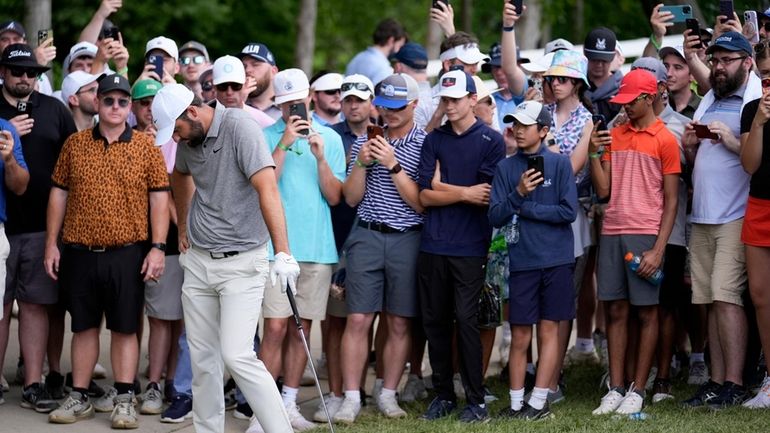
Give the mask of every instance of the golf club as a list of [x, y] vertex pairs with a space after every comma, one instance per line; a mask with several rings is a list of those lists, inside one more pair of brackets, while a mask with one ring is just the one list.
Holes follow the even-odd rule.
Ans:
[[295, 322], [302, 341], [315, 382], [316, 386], [331, 432], [335, 432], [333, 425], [324, 397], [320, 384], [307, 340], [305, 336], [302, 324], [297, 308], [293, 292], [291, 287], [287, 287], [286, 291], [292, 311]]

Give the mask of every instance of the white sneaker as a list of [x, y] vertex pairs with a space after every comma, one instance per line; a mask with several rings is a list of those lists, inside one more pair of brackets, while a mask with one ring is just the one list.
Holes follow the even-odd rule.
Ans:
[[416, 375], [412, 374], [409, 374], [407, 381], [400, 395], [400, 400], [404, 402], [412, 402], [416, 400], [422, 400], [428, 398], [428, 393], [425, 387], [423, 380]]
[[602, 397], [601, 402], [599, 407], [592, 411], [592, 415], [604, 415], [609, 414], [615, 411], [620, 405], [624, 398], [624, 396], [618, 392], [614, 390], [610, 389], [606, 395]]
[[361, 409], [361, 405], [360, 401], [347, 398], [345, 398], [342, 403], [339, 409], [332, 418], [335, 423], [341, 423], [350, 424], [354, 423]]
[[[329, 395], [326, 399], [326, 407], [328, 411], [330, 417], [333, 419], [335, 415], [339, 410], [342, 405], [344, 398], [336, 396]], [[313, 420], [320, 423], [324, 423], [328, 422], [323, 406], [321, 401], [316, 411], [313, 416]]]
[[690, 365], [689, 371], [688, 382], [689, 385], [701, 385], [707, 383], [710, 378], [708, 367], [706, 366], [705, 362], [695, 362]]
[[621, 403], [615, 412], [619, 414], [627, 415], [641, 412], [643, 405], [644, 401], [643, 397], [634, 391], [634, 386], [632, 385], [626, 394]]
[[261, 426], [261, 425], [257, 419], [256, 416], [252, 415], [250, 419], [249, 427], [246, 429], [245, 433], [264, 433], [264, 431]]
[[105, 413], [112, 412], [115, 406], [114, 399], [118, 395], [117, 391], [114, 387], [110, 386], [105, 389], [106, 391], [104, 395], [93, 402], [93, 406], [96, 412]]
[[290, 422], [292, 427], [295, 432], [299, 432], [308, 430], [316, 428], [318, 426], [316, 424], [305, 419], [303, 415], [299, 411], [299, 407], [295, 404], [291, 404], [286, 408]]
[[599, 358], [595, 350], [587, 351], [582, 351], [578, 350], [576, 346], [572, 346], [568, 351], [565, 358], [565, 364], [568, 365], [582, 365], [580, 364], [598, 365], [600, 362]]
[[453, 384], [455, 395], [460, 399], [466, 399], [464, 387], [462, 381], [461, 375], [459, 373], [455, 373], [453, 377]]
[[386, 417], [391, 418], [399, 418], [404, 417], [408, 414], [404, 410], [399, 407], [397, 402], [395, 396], [385, 396], [381, 394], [377, 400], [377, 405], [379, 409]]
[[375, 379], [371, 394], [370, 395], [376, 406], [379, 396], [383, 387], [383, 379]]
[[92, 378], [95, 379], [102, 379], [106, 378], [107, 372], [104, 366], [97, 362], [95, 366], [92, 374]]
[[140, 407], [140, 413], [144, 415], [157, 415], [163, 413], [163, 396], [156, 383], [150, 383], [145, 392], [141, 395], [140, 399], [142, 403]]
[[770, 376], [766, 375], [763, 381], [760, 389], [755, 397], [743, 403], [744, 407], [752, 409], [763, 409], [770, 408]]

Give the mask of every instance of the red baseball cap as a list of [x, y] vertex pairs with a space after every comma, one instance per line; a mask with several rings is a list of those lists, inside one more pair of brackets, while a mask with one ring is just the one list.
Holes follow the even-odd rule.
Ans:
[[653, 95], [657, 94], [657, 84], [655, 76], [647, 70], [641, 69], [634, 69], [624, 76], [620, 85], [619, 91], [609, 102], [622, 105], [628, 104], [633, 101], [642, 94], [649, 94]]

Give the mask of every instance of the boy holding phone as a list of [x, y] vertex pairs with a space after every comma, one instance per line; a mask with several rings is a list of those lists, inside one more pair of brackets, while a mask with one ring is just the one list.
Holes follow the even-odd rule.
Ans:
[[[526, 101], [518, 106], [514, 112], [505, 116], [504, 121], [513, 123], [512, 128], [506, 129], [505, 141], [515, 141], [519, 152], [498, 164], [492, 186], [488, 216], [493, 226], [504, 227], [514, 216], [518, 216], [519, 239], [508, 244], [510, 263], [510, 285], [509, 320], [512, 331], [512, 345], [509, 355], [510, 391], [511, 405], [500, 413], [502, 417], [534, 420], [552, 417], [547, 400], [548, 390], [559, 358], [558, 325], [560, 321], [574, 319], [575, 313], [573, 278], [574, 266], [572, 222], [577, 216], [577, 191], [570, 161], [567, 156], [549, 151], [543, 144], [552, 123], [548, 110], [537, 101]], [[527, 349], [532, 338], [532, 327], [538, 324], [539, 356], [535, 385], [528, 402], [524, 402], [524, 386], [527, 361]]]

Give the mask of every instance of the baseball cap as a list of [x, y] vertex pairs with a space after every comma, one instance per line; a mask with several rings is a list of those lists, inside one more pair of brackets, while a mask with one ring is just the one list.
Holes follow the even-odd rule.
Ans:
[[212, 83], [216, 85], [223, 83], [232, 83], [245, 84], [245, 70], [242, 62], [237, 57], [226, 55], [215, 60], [212, 70], [213, 70]]
[[590, 31], [585, 40], [583, 51], [588, 60], [596, 60], [611, 61], [614, 59], [617, 39], [615, 33], [611, 30], [605, 27], [599, 27]]
[[404, 74], [393, 74], [381, 81], [376, 90], [376, 96], [374, 100], [374, 105], [392, 109], [396, 109], [404, 107], [410, 102], [419, 98], [419, 86], [415, 80], [411, 76]]
[[670, 55], [673, 54], [679, 57], [683, 60], [686, 60], [684, 54], [683, 50], [683, 46], [680, 45], [676, 46], [668, 46], [664, 47], [659, 50], [658, 55], [661, 60]]
[[162, 145], [168, 142], [172, 137], [176, 121], [185, 111], [193, 100], [195, 95], [186, 86], [176, 83], [172, 83], [164, 86], [158, 91], [153, 100], [151, 108], [153, 119], [153, 123], [157, 130], [155, 141], [156, 145]]
[[724, 33], [714, 40], [706, 51], [706, 54], [710, 54], [717, 50], [724, 50], [733, 52], [738, 51], [743, 51], [750, 55], [752, 52], [752, 46], [742, 34], [734, 31], [730, 31]]
[[50, 68], [38, 64], [31, 47], [26, 44], [10, 44], [4, 50], [0, 59], [0, 65], [12, 67], [23, 67], [36, 69], [41, 72], [46, 71]]
[[367, 100], [371, 98], [374, 93], [374, 86], [369, 78], [360, 74], [353, 74], [344, 78], [341, 85], [341, 100], [350, 95], [355, 96], [363, 100]]
[[137, 82], [133, 86], [131, 94], [132, 100], [138, 100], [153, 96], [155, 96], [158, 92], [163, 86], [161, 83], [153, 79], [145, 79]]
[[559, 50], [554, 53], [552, 63], [544, 74], [546, 76], [559, 76], [575, 78], [584, 81], [586, 85], [590, 85], [587, 78], [587, 69], [588, 61], [586, 57], [578, 51], [570, 50]]
[[206, 48], [202, 43], [192, 40], [187, 42], [180, 47], [178, 51], [180, 54], [186, 51], [192, 50], [200, 52], [205, 58], [208, 63], [210, 60], [208, 52]]
[[527, 126], [535, 124], [551, 127], [552, 123], [552, 118], [546, 107], [541, 103], [533, 100], [529, 100], [520, 104], [515, 108], [513, 113], [506, 114], [503, 118], [503, 123], [509, 123], [514, 122]]
[[63, 80], [61, 92], [62, 100], [67, 103], [69, 96], [75, 95], [82, 87], [92, 83], [97, 80], [99, 76], [90, 74], [79, 70], [68, 75]]
[[475, 94], [477, 90], [474, 82], [470, 75], [461, 70], [453, 70], [441, 76], [439, 80], [440, 85], [439, 96], [441, 97], [460, 98], [470, 94]]
[[275, 93], [275, 104], [278, 105], [290, 101], [305, 99], [309, 94], [309, 84], [307, 76], [302, 70], [295, 68], [291, 68], [278, 72], [273, 79], [273, 85]]
[[[207, 81], [212, 79], [212, 78], [213, 72], [213, 66], [209, 66], [208, 68], [201, 72], [199, 76], [198, 81], [201, 85]], [[213, 84], [213, 80], [212, 80], [212, 84]]]
[[125, 93], [131, 96], [131, 87], [129, 81], [122, 75], [114, 73], [114, 74], [103, 74], [96, 80], [100, 83], [96, 93], [100, 95], [108, 92], [117, 90]]
[[456, 58], [466, 64], [476, 64], [482, 61], [490, 61], [489, 57], [480, 52], [478, 45], [479, 44], [471, 43], [469, 44], [456, 46], [445, 51], [440, 54], [440, 60], [442, 61], [454, 59]]
[[65, 57], [63, 65], [63, 72], [65, 75], [69, 73], [69, 68], [72, 61], [79, 58], [84, 57], [95, 57], [98, 50], [97, 46], [87, 41], [83, 41], [76, 44], [72, 46], [67, 56]]
[[667, 70], [662, 61], [656, 58], [652, 57], [639, 57], [631, 66], [631, 70], [640, 69], [646, 70], [654, 75], [658, 83], [667, 81]]
[[764, 17], [769, 18], [770, 18], [770, 8], [768, 8], [763, 11], [757, 10], [758, 15], [764, 15]]
[[479, 101], [496, 93], [502, 90], [502, 88], [495, 88], [494, 90], [490, 90], [483, 81], [480, 77], [474, 75], [472, 78], [476, 89], [477, 99]]
[[247, 44], [237, 56], [241, 60], [245, 57], [250, 57], [262, 62], [268, 63], [274, 66], [276, 65], [274, 57], [272, 53], [267, 46], [261, 43], [252, 42], [252, 43]]
[[147, 42], [145, 52], [145, 56], [151, 51], [157, 49], [161, 50], [165, 52], [174, 59], [178, 61], [179, 53], [176, 42], [166, 37], [163, 36], [159, 36], [154, 38]]
[[11, 21], [6, 21], [0, 24], [0, 34], [4, 33], [8, 31], [12, 31], [16, 33], [23, 38], [26, 38], [26, 32], [23, 26], [20, 22], [13, 20], [9, 20]]
[[558, 38], [547, 43], [544, 48], [544, 55], [561, 50], [574, 50], [574, 45], [567, 40], [562, 38]]
[[531, 74], [538, 73], [543, 73], [547, 71], [551, 64], [555, 55], [555, 52], [551, 52], [540, 58], [528, 63], [524, 63], [520, 65], [523, 70]]
[[657, 94], [657, 84], [655, 76], [650, 72], [644, 69], [636, 69], [631, 71], [622, 78], [618, 93], [609, 101], [612, 103], [623, 105], [633, 101], [642, 94], [649, 94], [653, 95]]
[[327, 73], [317, 78], [310, 86], [313, 91], [340, 90], [342, 83], [344, 79], [342, 75], [338, 73]]
[[427, 68], [428, 64], [428, 56], [424, 47], [418, 43], [412, 42], [408, 42], [401, 47], [401, 48], [398, 52], [390, 56], [390, 60], [398, 61], [415, 70], [423, 70]]

